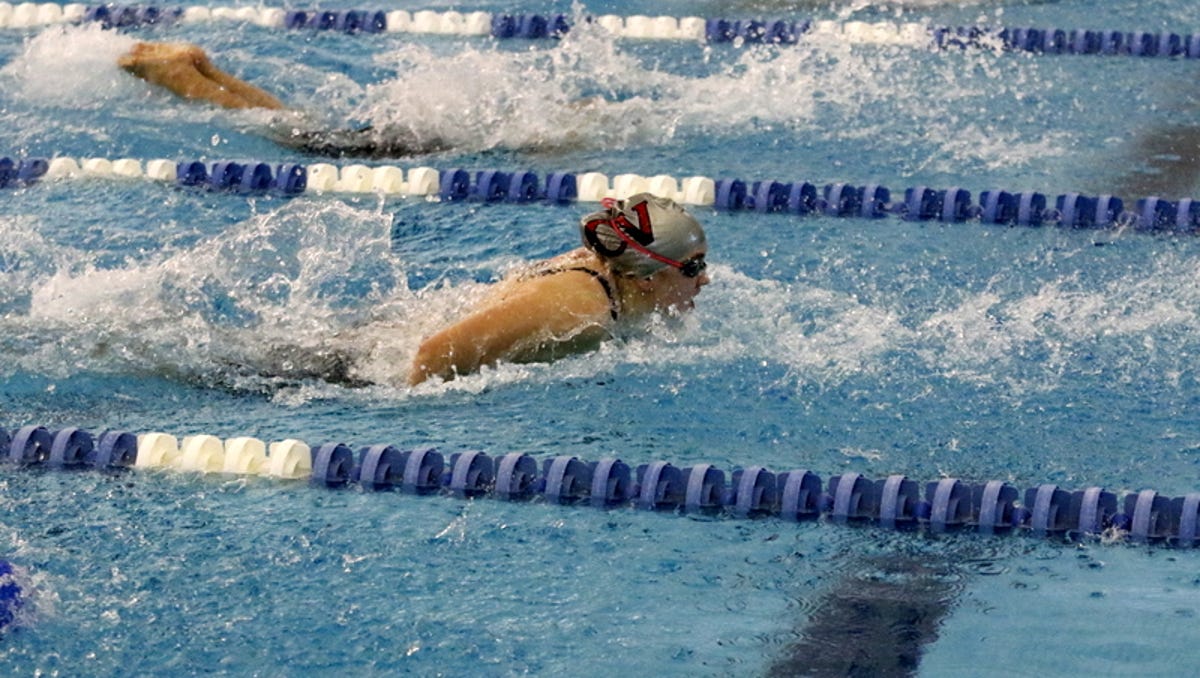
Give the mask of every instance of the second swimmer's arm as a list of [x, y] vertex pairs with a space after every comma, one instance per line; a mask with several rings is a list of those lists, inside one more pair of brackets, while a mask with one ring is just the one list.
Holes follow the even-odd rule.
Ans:
[[183, 98], [204, 100], [226, 108], [263, 108], [279, 110], [285, 108], [282, 102], [266, 92], [216, 68], [202, 49], [194, 45], [178, 43], [143, 43], [136, 44], [132, 50], [119, 58], [118, 65], [135, 76], [165, 88]]

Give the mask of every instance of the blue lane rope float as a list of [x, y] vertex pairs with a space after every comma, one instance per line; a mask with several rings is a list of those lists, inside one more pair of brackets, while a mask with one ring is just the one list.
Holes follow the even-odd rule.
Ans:
[[98, 23], [107, 28], [130, 28], [161, 25], [171, 25], [181, 20], [184, 10], [180, 8], [161, 8], [153, 6], [107, 4], [88, 6], [78, 21], [88, 23]]
[[[583, 19], [621, 38], [702, 41], [712, 44], [752, 45], [757, 44], [795, 45], [806, 35], [826, 35], [854, 43], [929, 46], [938, 49], [980, 47], [1040, 54], [1118, 55], [1175, 58], [1200, 58], [1200, 34], [1026, 27], [934, 26], [913, 23], [809, 21], [654, 16], [636, 15], [625, 17], [605, 15]], [[280, 9], [255, 7], [159, 7], [154, 5], [21, 3], [0, 2], [0, 28], [28, 28], [61, 23], [96, 22], [110, 28], [135, 28], [223, 20], [291, 30], [332, 31], [353, 34], [370, 34], [403, 32], [490, 37], [501, 39], [557, 39], [573, 28], [567, 15], [465, 13], [450, 11]]]
[[965, 188], [908, 187], [898, 192], [878, 184], [787, 182], [765, 180], [749, 182], [734, 178], [652, 176], [557, 172], [541, 177], [529, 171], [408, 168], [351, 164], [340, 167], [322, 163], [307, 165], [250, 161], [151, 160], [59, 157], [53, 159], [0, 157], [0, 188], [28, 186], [42, 180], [81, 177], [145, 178], [184, 187], [243, 194], [362, 193], [430, 198], [446, 202], [597, 202], [607, 197], [622, 199], [639, 192], [650, 192], [687, 205], [710, 206], [717, 210], [802, 215], [816, 214], [844, 218], [877, 219], [891, 216], [910, 221], [977, 222], [990, 225], [1049, 226], [1084, 229], [1118, 227], [1147, 232], [1200, 233], [1200, 201], [1188, 198], [1172, 200], [1152, 195], [1129, 202], [1113, 195], [1049, 194], [1033, 191], [984, 190], [975, 196]]
[[[312, 447], [294, 438], [268, 443], [246, 435], [223, 440], [211, 435], [192, 435], [179, 440], [168, 433], [107, 431], [94, 435], [76, 427], [54, 431], [30, 424], [11, 433], [0, 428], [0, 451], [10, 466], [23, 468], [88, 469], [117, 473], [133, 469], [232, 474], [307, 481], [324, 489], [356, 486], [365, 491], [394, 491], [418, 495], [445, 494], [460, 498], [488, 497], [506, 501], [538, 500], [556, 504], [751, 518], [771, 517], [791, 522], [822, 519], [834, 523], [871, 524], [886, 528], [941, 533], [954, 531], [1077, 538], [1087, 537], [1190, 548], [1200, 540], [1200, 491], [1173, 498], [1149, 489], [1120, 493], [1095, 486], [1073, 491], [1049, 482], [1023, 490], [999, 480], [976, 483], [950, 477], [923, 484], [900, 474], [876, 480], [852, 471], [824, 480], [808, 468], [777, 473], [759, 465], [736, 469], [729, 474], [706, 463], [680, 468], [661, 460], [633, 467], [614, 457], [591, 462], [566, 454], [539, 461], [519, 451], [494, 458], [481, 451], [456, 452], [446, 457], [434, 448], [405, 449], [382, 443], [357, 449], [339, 441]], [[20, 603], [20, 591], [5, 579], [4, 561], [0, 561], [0, 628]]]
[[25, 594], [15, 568], [9, 561], [0, 558], [0, 631], [6, 630], [16, 622], [19, 613], [25, 604]]

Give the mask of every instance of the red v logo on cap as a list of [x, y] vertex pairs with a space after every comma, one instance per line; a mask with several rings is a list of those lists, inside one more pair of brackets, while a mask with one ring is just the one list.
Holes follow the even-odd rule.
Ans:
[[644, 200], [631, 207], [638, 219], [638, 227], [634, 225], [624, 213], [619, 214], [613, 221], [614, 227], [619, 228], [641, 245], [646, 246], [655, 241], [648, 209], [648, 202]]

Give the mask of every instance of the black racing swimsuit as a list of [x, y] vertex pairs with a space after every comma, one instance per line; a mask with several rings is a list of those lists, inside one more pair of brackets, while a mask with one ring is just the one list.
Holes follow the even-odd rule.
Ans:
[[368, 126], [363, 128], [330, 130], [312, 128], [303, 121], [289, 120], [272, 124], [267, 130], [267, 135], [272, 141], [292, 149], [311, 154], [337, 158], [400, 158], [446, 150], [441, 141], [430, 139], [418, 139], [413, 135], [397, 129], [383, 130]]

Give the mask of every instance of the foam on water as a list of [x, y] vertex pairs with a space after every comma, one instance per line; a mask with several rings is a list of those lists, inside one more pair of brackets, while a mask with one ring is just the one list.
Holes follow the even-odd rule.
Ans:
[[130, 96], [140, 88], [139, 84], [121, 71], [116, 64], [117, 58], [129, 50], [137, 41], [133, 37], [101, 28], [98, 23], [78, 26], [53, 26], [27, 40], [23, 52], [0, 68], [0, 78], [11, 87], [9, 94], [24, 100], [35, 101], [45, 105], [75, 108], [96, 108], [108, 106], [111, 100]]
[[[395, 78], [367, 86], [363, 102], [348, 113], [382, 128], [398, 127], [419, 138], [434, 137], [462, 150], [587, 148], [615, 150], [640, 145], [665, 145], [680, 136], [728, 135], [755, 130], [781, 134], [796, 141], [813, 132], [880, 150], [903, 164], [902, 173], [961, 171], [964, 162], [992, 168], [1020, 166], [1061, 154], [1075, 136], [1071, 128], [1048, 129], [1035, 141], [1011, 125], [984, 125], [962, 122], [990, 109], [1019, 110], [1019, 123], [1040, 125], [1057, 114], [1045, 104], [1018, 106], [1029, 94], [1030, 83], [1044, 80], [1035, 61], [984, 51], [933, 58], [911, 47], [861, 48], [831, 35], [813, 34], [798, 46], [719, 49], [674, 45], [664, 48], [680, 56], [675, 59], [640, 56], [615, 44], [600, 27], [583, 23], [552, 49], [501, 51], [470, 46], [447, 58], [427, 47], [407, 45], [378, 58], [398, 72]], [[926, 105], [928, 95], [936, 96], [939, 106]], [[960, 112], [946, 116], [946, 107]]]
[[10, 358], [32, 371], [73, 371], [78, 360], [113, 369], [209, 373], [242, 362], [242, 352], [256, 353], [259, 341], [314, 343], [332, 327], [347, 326], [386, 296], [402, 304], [403, 268], [390, 257], [385, 216], [335, 203], [314, 204], [297, 201], [193, 246], [163, 252], [113, 268], [98, 268], [92, 256], [69, 248], [48, 246], [35, 234], [36, 224], [16, 223], [0, 225], [6, 244], [5, 296], [11, 299], [4, 319], [10, 344], [26, 346], [42, 337], [58, 336], [41, 344], [35, 353], [19, 351]]
[[1123, 379], [1152, 379], [1172, 383], [1186, 370], [1197, 347], [1194, 337], [1200, 325], [1200, 298], [1189, 281], [1200, 273], [1197, 262], [1191, 257], [1170, 255], [1158, 258], [1149, 268], [1102, 282], [1071, 275], [1047, 281], [1028, 293], [1016, 295], [1002, 291], [1011, 281], [997, 278], [986, 290], [966, 295], [957, 305], [933, 312], [915, 327], [915, 349], [932, 369], [952, 369], [957, 378], [990, 381], [998, 371], [1008, 375], [1028, 373], [1027, 384], [1053, 388], [1062, 376], [1073, 371], [1104, 370]]

